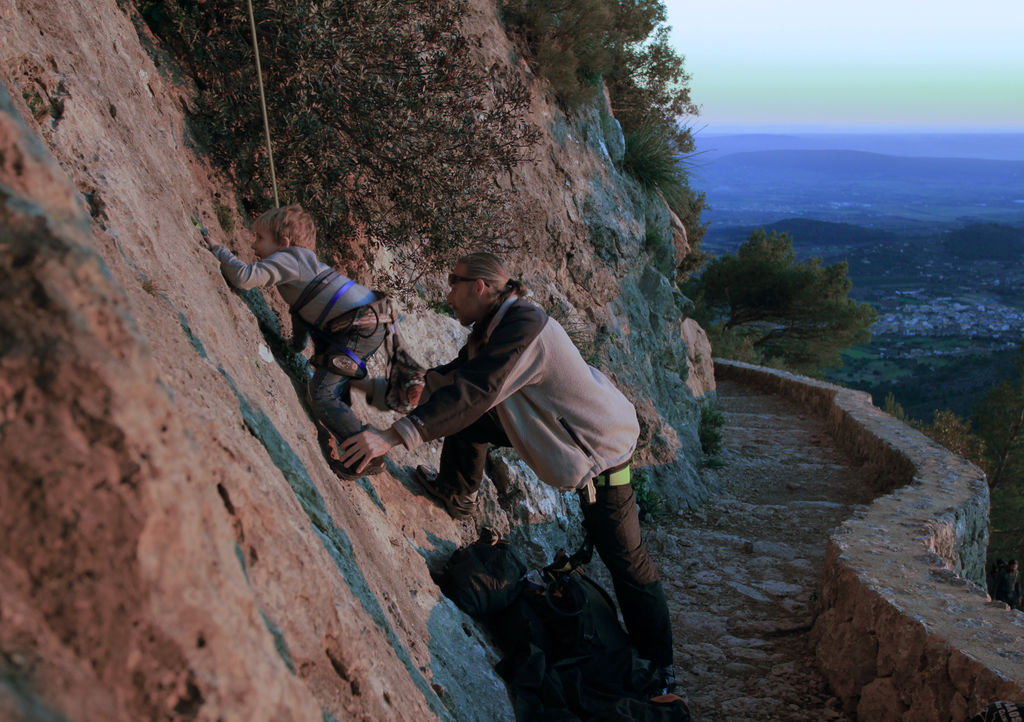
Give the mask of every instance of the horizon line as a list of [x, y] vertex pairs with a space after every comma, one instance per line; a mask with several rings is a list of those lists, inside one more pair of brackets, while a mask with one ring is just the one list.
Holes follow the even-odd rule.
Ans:
[[694, 136], [704, 135], [775, 134], [801, 134], [926, 135], [1024, 135], [1024, 126], [982, 125], [937, 125], [851, 124], [747, 123], [707, 123], [700, 125], [690, 123], [689, 127]]

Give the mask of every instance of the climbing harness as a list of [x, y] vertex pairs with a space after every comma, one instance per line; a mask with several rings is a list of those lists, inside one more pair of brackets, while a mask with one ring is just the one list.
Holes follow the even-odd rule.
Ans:
[[364, 339], [376, 334], [383, 320], [378, 307], [382, 299], [354, 308], [327, 322], [327, 317], [339, 299], [355, 285], [355, 280], [347, 280], [332, 296], [313, 322], [307, 321], [298, 313], [325, 285], [342, 276], [329, 268], [317, 276], [308, 284], [290, 310], [294, 324], [303, 324], [320, 345], [328, 350], [322, 359], [329, 368], [339, 374], [352, 378], [365, 378], [368, 372], [364, 361], [344, 343], [339, 343], [337, 339], [355, 334]]
[[255, 60], [256, 71], [267, 149], [275, 208], [280, 207], [271, 142], [270, 130], [263, 83], [255, 20], [253, 11], [252, 0], [247, 0], [248, 16], [249, 16]]
[[303, 324], [322, 346], [332, 349], [323, 360], [334, 370], [343, 375], [356, 378], [366, 378], [367, 371], [364, 361], [343, 344], [338, 343], [336, 339], [343, 336], [350, 338], [353, 333], [364, 339], [377, 334], [382, 323], [386, 325], [383, 342], [388, 358], [388, 381], [385, 403], [393, 410], [408, 414], [418, 403], [425, 387], [425, 370], [404, 350], [397, 324], [397, 317], [386, 294], [374, 292], [377, 299], [368, 304], [354, 308], [329, 321], [327, 316], [336, 303], [356, 282], [349, 280], [336, 291], [314, 322], [309, 323], [298, 312], [324, 289], [342, 275], [328, 268], [310, 281], [290, 309], [294, 324]]

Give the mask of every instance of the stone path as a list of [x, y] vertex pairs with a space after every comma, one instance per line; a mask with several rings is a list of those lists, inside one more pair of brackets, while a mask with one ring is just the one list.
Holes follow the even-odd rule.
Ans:
[[718, 408], [726, 414], [722, 457], [727, 466], [705, 472], [715, 477], [723, 490], [722, 496], [706, 506], [646, 530], [648, 546], [661, 569], [675, 629], [675, 660], [682, 687], [689, 699], [694, 720], [845, 720], [838, 700], [828, 693], [808, 638], [814, 614], [827, 537], [832, 529], [859, 505], [871, 502], [865, 485], [815, 419], [784, 400], [727, 381], [718, 387]]

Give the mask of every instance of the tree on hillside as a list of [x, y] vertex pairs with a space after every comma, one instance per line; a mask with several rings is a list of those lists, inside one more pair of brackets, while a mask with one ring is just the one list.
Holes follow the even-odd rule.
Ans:
[[822, 267], [820, 258], [797, 262], [790, 235], [774, 233], [768, 235], [760, 228], [733, 254], [726, 254], [710, 262], [699, 277], [690, 281], [685, 290], [698, 307], [695, 315], [708, 330], [717, 353], [726, 348], [749, 356], [743, 360], [782, 366], [800, 373], [815, 374], [824, 368], [841, 366], [841, 351], [870, 339], [870, 328], [877, 316], [871, 305], [854, 301], [847, 296], [852, 285], [845, 262]]
[[985, 471], [991, 496], [990, 515], [990, 535], [988, 558], [1024, 558], [1024, 341], [1015, 360], [1014, 376], [993, 387], [978, 406], [971, 421], [963, 420], [950, 410], [934, 412], [933, 422], [927, 425], [907, 417], [901, 404], [890, 393], [885, 400], [884, 410], [916, 428], [951, 451], [965, 457]]
[[973, 223], [947, 233], [943, 239], [943, 245], [948, 251], [962, 259], [972, 260], [1018, 261], [1024, 252], [1024, 230], [1010, 226], [994, 223]]
[[1012, 377], [991, 389], [975, 412], [974, 421], [979, 436], [984, 440], [985, 448], [984, 467], [987, 473], [991, 496], [989, 558], [1024, 558], [1024, 341], [1014, 362], [1015, 370]]
[[1024, 343], [1022, 343], [1014, 365], [1014, 377], [1001, 383], [989, 391], [975, 413], [975, 421], [979, 434], [985, 441], [990, 488], [994, 490], [1005, 484], [1019, 484], [1024, 491]]

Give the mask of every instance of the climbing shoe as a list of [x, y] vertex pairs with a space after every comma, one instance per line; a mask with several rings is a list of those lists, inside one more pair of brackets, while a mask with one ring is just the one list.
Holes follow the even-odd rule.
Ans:
[[464, 519], [471, 514], [476, 504], [478, 492], [474, 492], [467, 494], [461, 494], [439, 481], [437, 472], [423, 465], [416, 466], [414, 477], [425, 492], [436, 501], [442, 504], [451, 517], [458, 519]]
[[338, 477], [344, 480], [355, 480], [360, 479], [366, 476], [378, 474], [384, 471], [386, 467], [385, 462], [386, 457], [382, 456], [371, 461], [368, 467], [360, 473], [355, 472], [345, 465], [338, 459], [332, 458], [328, 460], [329, 465]]

